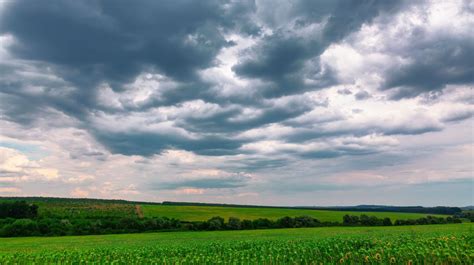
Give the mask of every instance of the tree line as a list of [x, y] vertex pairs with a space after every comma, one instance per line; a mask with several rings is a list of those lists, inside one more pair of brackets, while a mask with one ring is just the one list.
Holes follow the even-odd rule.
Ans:
[[461, 223], [463, 222], [460, 218], [449, 216], [445, 218], [441, 217], [429, 216], [418, 218], [419, 219], [396, 220], [392, 223], [391, 218], [378, 218], [374, 216], [368, 216], [363, 214], [359, 216], [349, 215], [343, 216], [343, 226], [389, 226], [393, 225], [397, 226], [404, 225], [419, 225], [438, 224]]
[[34, 204], [30, 204], [24, 201], [16, 201], [12, 202], [6, 202], [0, 203], [0, 218], [36, 218], [38, 215], [38, 206]]
[[162, 217], [146, 218], [131, 217], [119, 218], [115, 217], [101, 218], [47, 218], [38, 216], [38, 207], [24, 202], [0, 203], [0, 211], [2, 218], [0, 218], [0, 236], [4, 237], [27, 236], [55, 236], [130, 233], [161, 231], [203, 231], [226, 230], [239, 230], [285, 228], [341, 226], [380, 226], [403, 225], [414, 225], [460, 223], [461, 219], [454, 217], [445, 218], [429, 216], [411, 220], [397, 220], [393, 222], [388, 218], [380, 218], [363, 214], [359, 216], [351, 215], [344, 215], [342, 222], [323, 222], [310, 216], [284, 217], [274, 220], [263, 218], [252, 220], [243, 220], [231, 216], [227, 221], [221, 217], [217, 216], [205, 221], [195, 221], [191, 222], [170, 218]]
[[458, 218], [462, 218], [467, 219], [472, 222], [474, 222], [474, 211], [465, 211], [463, 212], [454, 214], [454, 217]]

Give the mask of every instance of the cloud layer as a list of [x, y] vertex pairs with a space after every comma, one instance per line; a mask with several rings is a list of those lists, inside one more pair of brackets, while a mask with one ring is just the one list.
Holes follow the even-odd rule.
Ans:
[[[385, 201], [375, 195], [360, 196], [360, 190], [369, 187], [392, 191], [400, 196], [427, 187], [455, 187], [459, 182], [472, 180], [472, 162], [457, 154], [472, 155], [472, 130], [474, 67], [474, 6], [468, 1], [209, 1], [139, 2], [117, 1], [94, 1], [79, 3], [57, 0], [44, 2], [13, 1], [0, 4], [0, 194], [38, 195], [45, 187], [56, 192], [47, 195], [109, 197], [156, 200], [189, 200], [284, 204], [352, 204], [351, 195], [361, 198], [360, 203], [418, 204], [415, 199], [409, 202], [395, 198]], [[426, 204], [467, 204], [471, 198], [467, 190], [461, 197], [422, 202]]]

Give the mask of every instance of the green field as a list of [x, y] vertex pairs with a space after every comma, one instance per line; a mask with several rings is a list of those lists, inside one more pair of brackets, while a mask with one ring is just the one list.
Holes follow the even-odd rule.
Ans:
[[[334, 210], [322, 210], [300, 209], [253, 207], [192, 206], [172, 205], [150, 204], [139, 204], [132, 202], [120, 201], [85, 199], [48, 198], [22, 199], [39, 206], [39, 217], [45, 217], [70, 219], [81, 218], [112, 218], [135, 217], [163, 217], [174, 218], [183, 221], [205, 221], [216, 216], [220, 216], [227, 220], [230, 217], [236, 217], [242, 219], [254, 220], [260, 218], [267, 218], [273, 220], [287, 216], [293, 217], [300, 216], [310, 216], [321, 221], [341, 222], [344, 215], [348, 214], [357, 216], [364, 214], [381, 218], [389, 217], [393, 221], [400, 219], [416, 219], [429, 215], [433, 216], [446, 217], [446, 215], [415, 213], [385, 212], [338, 211]], [[5, 199], [0, 199], [0, 201], [5, 201]]]
[[[310, 216], [321, 221], [328, 221], [341, 222], [344, 215], [349, 214], [358, 216], [364, 214], [381, 218], [389, 217], [393, 221], [399, 219], [415, 219], [427, 216], [428, 214], [408, 213], [384, 212], [356, 212], [342, 211], [320, 210], [298, 209], [272, 208], [257, 208], [235, 207], [201, 206], [185, 206], [163, 205], [142, 205], [141, 207], [145, 217], [167, 217], [187, 221], [204, 221], [216, 216], [220, 216], [226, 219], [230, 217], [236, 217], [243, 219], [253, 220], [259, 218], [266, 218], [274, 220], [286, 216], [294, 217], [297, 216]], [[429, 214], [434, 216], [444, 216], [440, 215]]]
[[13, 201], [19, 201], [23, 200], [33, 204], [38, 205], [38, 213], [40, 217], [61, 218], [66, 218], [70, 219], [79, 218], [104, 218], [137, 217], [137, 212], [136, 205], [132, 203], [128, 203], [124, 201], [103, 200], [85, 199], [52, 198], [21, 198], [13, 200], [11, 199], [4, 199], [0, 198], [0, 202]]
[[238, 231], [200, 232], [171, 232], [115, 235], [26, 238], [0, 238], [0, 263], [5, 264], [57, 263], [68, 264], [102, 263], [127, 264], [213, 264], [217, 263], [232, 264], [275, 264], [288, 263], [299, 264], [303, 263], [330, 264], [336, 263], [403, 264], [442, 264], [472, 264], [474, 260], [474, 245], [473, 224], [459, 224], [455, 225], [440, 225], [389, 227], [335, 227]]
[[136, 216], [135, 206], [131, 204], [102, 203], [66, 202], [38, 202], [36, 203], [39, 207], [39, 215], [42, 217], [67, 218], [96, 218], [119, 217], [124, 217], [128, 216], [131, 217]]

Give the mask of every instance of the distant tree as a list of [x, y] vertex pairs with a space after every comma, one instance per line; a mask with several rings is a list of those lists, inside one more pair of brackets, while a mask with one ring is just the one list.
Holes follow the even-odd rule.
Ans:
[[242, 221], [241, 224], [241, 228], [244, 229], [251, 229], [255, 228], [253, 226], [253, 224], [251, 220], [248, 220], [246, 219]]
[[371, 225], [370, 222], [370, 220], [368, 216], [364, 214], [361, 214], [359, 220], [360, 220], [360, 224], [363, 226], [367, 226]]
[[213, 217], [207, 221], [208, 225], [208, 229], [211, 230], [220, 230], [224, 228], [224, 219], [222, 217], [216, 216], [217, 217]]
[[264, 229], [266, 228], [270, 228], [274, 227], [274, 222], [266, 218], [259, 218], [254, 220], [253, 219], [252, 224], [253, 228], [260, 228]]
[[361, 224], [360, 223], [359, 218], [358, 216], [354, 216], [346, 214], [346, 215], [343, 216], [343, 225], [348, 226], [352, 226]]
[[138, 230], [140, 226], [138, 220], [139, 219], [134, 218], [126, 217], [119, 220], [119, 227], [124, 230]]
[[227, 225], [229, 229], [234, 230], [238, 230], [242, 228], [241, 226], [241, 222], [239, 218], [234, 217], [230, 217], [228, 221], [228, 225]]
[[33, 204], [28, 204], [27, 202], [23, 201], [16, 201], [12, 202], [6, 202], [0, 203], [0, 218], [9, 218], [7, 217], [16, 218], [36, 218], [38, 214], [38, 206]]
[[276, 221], [278, 227], [283, 228], [293, 228], [295, 223], [293, 218], [286, 216], [285, 217], [278, 219], [277, 222]]
[[300, 216], [294, 218], [294, 223], [295, 221], [294, 227], [313, 227], [318, 226], [320, 225], [320, 221], [310, 216]]
[[386, 226], [391, 226], [392, 224], [392, 222], [390, 218], [387, 217], [383, 219], [383, 225]]

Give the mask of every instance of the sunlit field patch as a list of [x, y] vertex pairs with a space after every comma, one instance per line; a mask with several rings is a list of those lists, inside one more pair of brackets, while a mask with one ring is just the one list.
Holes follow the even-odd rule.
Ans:
[[286, 216], [294, 217], [297, 216], [310, 216], [321, 221], [341, 222], [344, 215], [348, 214], [353, 215], [358, 215], [365, 214], [369, 216], [375, 216], [379, 218], [383, 218], [387, 217], [394, 221], [398, 219], [415, 219], [425, 217], [428, 215], [446, 217], [446, 215], [427, 214], [417, 213], [387, 212], [356, 212], [346, 211], [324, 210], [298, 209], [272, 208], [221, 207], [215, 206], [190, 206], [158, 205], [141, 205], [145, 217], [161, 217], [165, 216], [170, 218], [174, 218], [185, 221], [204, 221], [216, 216], [220, 216], [227, 220], [230, 217], [237, 217], [241, 219], [247, 219], [252, 220], [260, 218], [267, 218], [273, 220]]

